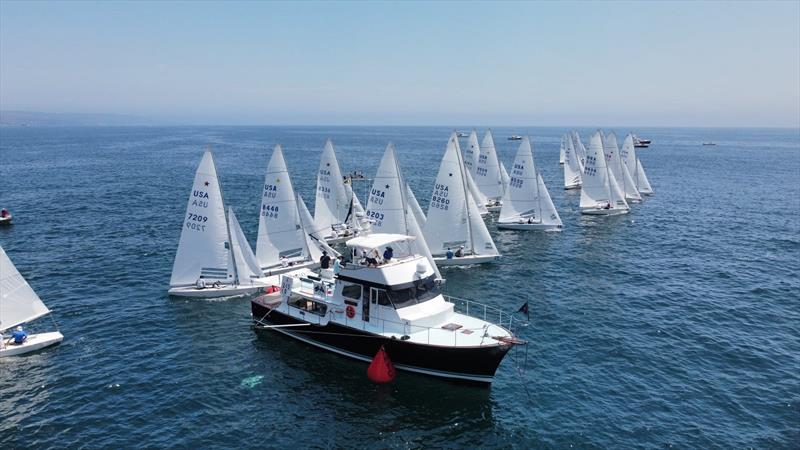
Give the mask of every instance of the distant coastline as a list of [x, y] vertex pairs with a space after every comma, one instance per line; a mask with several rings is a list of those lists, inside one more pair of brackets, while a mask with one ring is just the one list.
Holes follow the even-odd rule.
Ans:
[[149, 126], [158, 125], [157, 121], [143, 117], [130, 115], [114, 114], [80, 113], [55, 113], [41, 112], [8, 110], [10, 111], [0, 111], [0, 127], [18, 127], [67, 126]]

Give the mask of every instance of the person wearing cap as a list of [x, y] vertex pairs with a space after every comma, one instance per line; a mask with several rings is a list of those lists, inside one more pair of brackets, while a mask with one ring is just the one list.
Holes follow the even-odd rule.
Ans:
[[454, 253], [449, 246], [447, 249], [446, 255], [446, 259], [453, 259], [454, 255]]
[[17, 326], [15, 330], [12, 334], [13, 343], [16, 345], [20, 345], [24, 343], [28, 336], [27, 332], [24, 331], [22, 326]]
[[459, 247], [455, 253], [455, 257], [463, 257], [464, 255], [464, 247], [463, 245]]
[[331, 258], [328, 255], [327, 251], [323, 251], [320, 260], [320, 265], [321, 269], [329, 269], [330, 267]]
[[385, 252], [384, 250], [383, 257], [384, 263], [389, 263], [393, 256], [393, 251], [392, 247], [386, 247]]

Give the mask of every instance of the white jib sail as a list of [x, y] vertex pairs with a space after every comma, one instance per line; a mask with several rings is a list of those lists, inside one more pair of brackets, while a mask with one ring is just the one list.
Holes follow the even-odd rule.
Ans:
[[367, 204], [366, 217], [372, 221], [372, 231], [378, 233], [394, 233], [415, 236], [415, 240], [412, 244], [412, 248], [419, 254], [425, 256], [439, 279], [441, 276], [428, 247], [421, 229], [408, 205], [405, 187], [395, 153], [394, 146], [390, 143], [387, 147], [377, 171]]
[[475, 171], [475, 179], [478, 188], [490, 201], [500, 199], [503, 197], [502, 181], [500, 173], [499, 163], [491, 130], [488, 130], [484, 138], [480, 147], [480, 154], [478, 158], [477, 167]]
[[581, 169], [583, 170], [588, 151], [584, 145], [580, 136], [577, 131], [573, 131], [572, 135], [577, 156], [579, 161], [581, 165]]
[[633, 135], [629, 133], [625, 137], [620, 153], [621, 158], [632, 178], [638, 190], [638, 183], [636, 183], [636, 170], [637, 166], [635, 149], [633, 139]]
[[510, 187], [505, 196], [499, 217], [499, 223], [517, 223], [530, 220], [534, 223], [561, 225], [561, 220], [557, 213], [544, 183], [539, 175], [534, 162], [532, 147], [529, 139], [526, 135], [520, 144], [512, 167]]
[[646, 175], [643, 167], [640, 160], [637, 157], [637, 161], [636, 177], [638, 189], [641, 194], [646, 195], [650, 195], [654, 194], [654, 190], [652, 188]]
[[257, 260], [248, 242], [234, 213], [232, 208], [228, 207], [228, 223], [230, 234], [230, 245], [236, 270], [239, 285], [245, 285], [252, 284], [253, 280], [264, 276]]
[[581, 175], [582, 170], [578, 155], [573, 144], [574, 140], [572, 136], [568, 136], [566, 141], [565, 150], [565, 162], [563, 167], [564, 173], [564, 185], [565, 189], [572, 189], [581, 186], [582, 182]]
[[629, 172], [623, 162], [619, 150], [615, 133], [611, 132], [606, 137], [604, 141], [604, 149], [608, 162], [609, 167], [612, 173], [627, 201], [641, 201], [642, 199]]
[[231, 282], [232, 278], [230, 263], [229, 238], [220, 186], [211, 152], [206, 150], [197, 169], [183, 222], [183, 226], [173, 267], [170, 283], [171, 287], [194, 285], [200, 277], [207, 281]]
[[566, 135], [562, 135], [561, 139], [560, 148], [559, 163], [563, 165], [565, 163], [566, 139]]
[[305, 239], [305, 233], [300, 225], [299, 216], [292, 185], [280, 144], [276, 145], [268, 165], [262, 192], [262, 199], [260, 211], [258, 235], [256, 247], [256, 256], [262, 269], [279, 265], [281, 256], [294, 261], [303, 260], [309, 257]]
[[357, 230], [362, 234], [367, 233], [371, 230], [371, 225], [369, 221], [366, 217], [366, 212], [354, 191], [350, 183], [344, 183], [348, 194], [348, 198], [351, 198], [352, 206], [348, 220], [350, 226]]
[[304, 239], [306, 251], [312, 261], [318, 261], [322, 255], [322, 250], [327, 251], [331, 258], [340, 254], [327, 244], [320, 232], [313, 230], [313, 219], [304, 201], [298, 192], [296, 195], [296, 203], [299, 215], [299, 222], [301, 227], [304, 232]]
[[488, 210], [486, 204], [488, 203], [488, 199], [481, 193], [476, 184], [470, 172], [466, 171], [466, 176], [468, 188], [473, 198], [477, 205], [480, 215], [488, 215]]
[[314, 216], [316, 227], [326, 235], [331, 234], [331, 226], [344, 223], [350, 207], [350, 198], [345, 187], [332, 142], [329, 138], [325, 144], [317, 175], [317, 184]]
[[501, 179], [503, 187], [503, 192], [505, 193], [507, 191], [510, 180], [510, 177], [507, 171], [507, 170], [502, 162], [500, 162], [500, 165]]
[[[423, 230], [427, 243], [433, 255], [445, 255], [448, 249], [456, 249], [463, 245], [467, 254], [498, 254], [488, 233], [481, 233], [480, 227], [486, 228], [467, 186], [466, 171], [462, 160], [456, 134], [454, 132], [450, 138], [438, 172], [428, 209], [428, 219]], [[487, 247], [486, 236], [491, 246]]]
[[50, 312], [50, 311], [19, 272], [5, 252], [0, 246], [0, 331], [7, 330], [20, 324], [34, 320]]
[[409, 206], [416, 219], [418, 224], [424, 229], [427, 219], [423, 211], [412, 190], [408, 184], [406, 184], [406, 190]]
[[597, 209], [601, 208], [613, 210], [622, 209], [629, 209], [616, 183], [612, 179], [613, 175], [608, 169], [600, 131], [592, 135], [586, 158], [586, 163], [582, 177], [583, 182], [581, 191], [580, 208], [585, 209]]

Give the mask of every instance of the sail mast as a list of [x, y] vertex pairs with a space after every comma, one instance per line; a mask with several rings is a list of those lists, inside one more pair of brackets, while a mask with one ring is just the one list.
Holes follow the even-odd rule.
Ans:
[[467, 227], [471, 249], [473, 254], [477, 254], [475, 249], [469, 203], [469, 195], [471, 195], [466, 184], [466, 178], [464, 162], [456, 132], [452, 133], [451, 137], [455, 142], [459, 168], [461, 179], [462, 188], [464, 192], [464, 204], [467, 216]]

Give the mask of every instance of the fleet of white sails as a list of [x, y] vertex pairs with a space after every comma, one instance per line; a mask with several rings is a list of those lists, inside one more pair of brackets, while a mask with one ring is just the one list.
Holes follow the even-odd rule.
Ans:
[[[484, 218], [489, 212], [497, 212], [496, 227], [508, 229], [561, 231], [563, 224], [534, 158], [533, 145], [527, 136], [520, 141], [510, 172], [499, 159], [491, 130], [487, 131], [480, 145], [477, 132], [472, 130], [462, 151], [456, 132], [449, 137], [425, 212], [402, 174], [394, 145], [387, 146], [369, 192], [365, 210], [354, 191], [351, 177], [343, 177], [332, 141], [325, 142], [317, 173], [313, 217], [302, 198], [294, 191], [281, 146], [275, 146], [267, 167], [262, 193], [256, 246], [253, 252], [231, 207], [226, 211], [212, 154], [206, 151], [196, 172], [173, 268], [169, 292], [174, 295], [209, 297], [235, 295], [257, 291], [276, 284], [276, 276], [290, 271], [316, 268], [324, 251], [331, 256], [339, 255], [330, 245], [372, 232], [402, 234], [414, 237], [414, 251], [427, 257], [441, 279], [437, 265], [468, 265], [493, 261], [500, 257]], [[641, 202], [644, 196], [654, 194], [640, 161], [636, 156], [632, 134], [626, 136], [620, 150], [614, 132], [604, 135], [600, 129], [591, 135], [587, 149], [577, 131], [564, 134], [560, 141], [559, 162], [564, 167], [564, 189], [580, 189], [580, 213], [592, 215], [615, 215], [629, 212], [631, 203]]]

